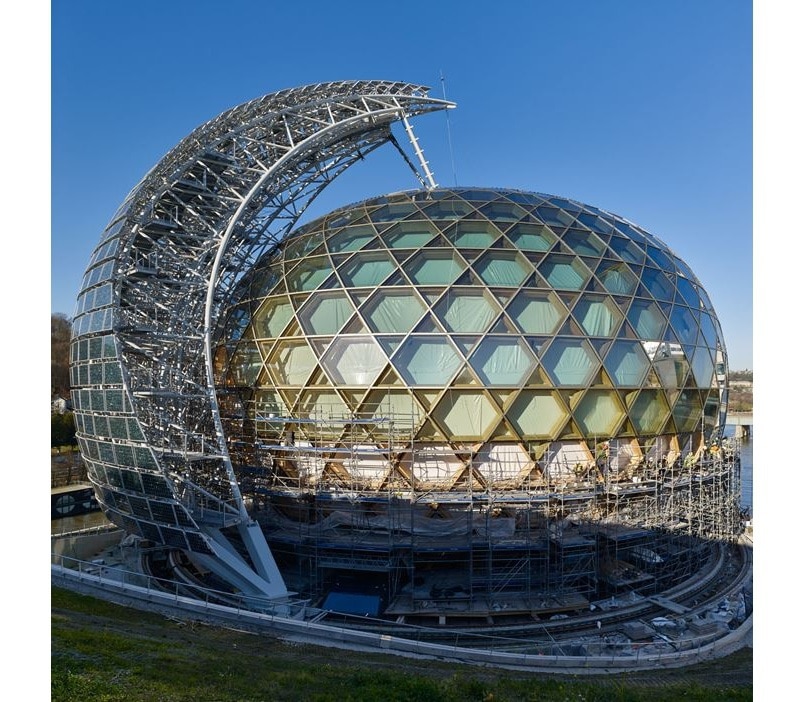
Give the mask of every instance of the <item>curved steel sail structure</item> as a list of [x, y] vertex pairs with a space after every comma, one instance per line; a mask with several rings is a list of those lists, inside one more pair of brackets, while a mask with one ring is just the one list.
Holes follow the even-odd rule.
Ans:
[[[287, 589], [258, 524], [249, 517], [233, 469], [220, 418], [220, 400], [215, 389], [211, 342], [222, 311], [235, 302], [237, 283], [263, 253], [281, 242], [319, 192], [353, 163], [394, 138], [390, 127], [398, 121], [406, 127], [418, 156], [422, 156], [407, 119], [429, 112], [454, 107], [453, 103], [428, 97], [427, 87], [391, 81], [347, 81], [312, 85], [270, 94], [231, 109], [193, 131], [174, 148], [132, 190], [104, 230], [84, 276], [74, 316], [71, 355], [72, 390], [78, 438], [91, 482], [107, 517], [127, 531], [149, 541], [191, 552], [192, 559], [244, 593], [274, 599], [287, 596]], [[425, 163], [421, 162], [428, 182], [435, 185]]]

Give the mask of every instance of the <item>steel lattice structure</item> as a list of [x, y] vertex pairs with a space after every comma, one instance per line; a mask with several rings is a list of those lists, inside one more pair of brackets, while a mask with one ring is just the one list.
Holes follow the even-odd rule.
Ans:
[[[161, 160], [130, 193], [107, 226], [85, 272], [74, 315], [71, 360], [73, 402], [81, 450], [98, 497], [108, 518], [131, 533], [157, 543], [191, 551], [193, 558], [244, 592], [279, 597], [288, 593], [258, 525], [248, 515], [230, 462], [214, 387], [211, 342], [221, 310], [235, 302], [236, 284], [262, 254], [283, 239], [319, 192], [347, 168], [379, 146], [394, 141], [391, 124], [403, 122], [421, 159], [407, 119], [455, 105], [428, 97], [425, 86], [386, 81], [348, 81], [313, 85], [274, 93], [233, 108], [194, 130]], [[236, 549], [229, 537], [235, 532], [245, 548]], [[423, 172], [432, 186], [432, 176], [422, 159]]]

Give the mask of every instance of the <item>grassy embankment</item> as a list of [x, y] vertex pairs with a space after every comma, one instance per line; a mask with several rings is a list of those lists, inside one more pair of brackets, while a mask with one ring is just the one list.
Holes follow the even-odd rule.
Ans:
[[73, 701], [134, 702], [228, 702], [293, 700], [342, 702], [349, 701], [504, 701], [525, 700], [546, 702], [591, 701], [640, 702], [672, 702], [676, 700], [712, 702], [752, 700], [752, 650], [746, 649], [724, 660], [687, 669], [598, 676], [549, 676], [283, 643], [266, 637], [193, 623], [179, 622], [53, 588], [51, 602], [51, 702]]

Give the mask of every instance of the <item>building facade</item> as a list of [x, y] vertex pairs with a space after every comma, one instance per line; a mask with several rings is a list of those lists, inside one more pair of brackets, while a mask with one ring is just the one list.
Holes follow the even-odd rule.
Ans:
[[[194, 566], [236, 591], [279, 600], [295, 593], [323, 604], [369, 588], [371, 612], [413, 617], [430, 612], [530, 611], [531, 599], [556, 597], [577, 607], [609, 590], [664, 588], [689, 576], [710, 554], [709, 540], [730, 538], [738, 527], [738, 477], [735, 462], [719, 444], [727, 402], [725, 345], [711, 302], [690, 268], [661, 241], [625, 218], [570, 199], [512, 190], [438, 188], [418, 148], [408, 119], [454, 105], [428, 97], [425, 87], [388, 81], [350, 81], [285, 90], [233, 108], [195, 130], [164, 157], [130, 193], [105, 230], [86, 270], [73, 321], [71, 380], [78, 439], [98, 501], [109, 519], [149, 544], [183, 552]], [[299, 229], [294, 226], [321, 188], [373, 149], [396, 142], [391, 125], [403, 125], [421, 162], [422, 190], [379, 197], [337, 211]]]

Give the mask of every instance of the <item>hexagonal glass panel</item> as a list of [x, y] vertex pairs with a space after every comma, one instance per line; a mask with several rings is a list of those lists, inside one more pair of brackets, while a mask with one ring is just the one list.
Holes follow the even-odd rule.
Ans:
[[532, 273], [532, 268], [529, 262], [522, 256], [509, 251], [491, 250], [482, 256], [473, 266], [477, 273], [488, 286], [504, 286], [517, 287]]
[[677, 276], [677, 285], [679, 293], [688, 306], [696, 309], [700, 307], [700, 299], [694, 284], [682, 276]]
[[489, 247], [497, 238], [501, 234], [498, 230], [488, 222], [459, 222], [452, 229], [448, 230], [447, 234], [453, 244], [459, 248], [476, 248], [481, 249]]
[[286, 296], [277, 298], [266, 299], [257, 310], [255, 314], [252, 322], [256, 338], [271, 338], [278, 337], [285, 327], [288, 322], [293, 316], [293, 309]]
[[702, 312], [700, 316], [702, 334], [706, 345], [710, 348], [716, 348], [718, 342], [716, 330], [713, 322], [708, 313]]
[[693, 431], [698, 430], [702, 414], [702, 406], [700, 396], [697, 391], [682, 391], [673, 408], [672, 415], [678, 432]]
[[588, 437], [597, 436], [611, 436], [624, 416], [624, 409], [615, 392], [606, 390], [588, 390], [582, 398], [573, 413], [574, 417], [584, 436]]
[[500, 311], [497, 305], [489, 299], [487, 294], [477, 290], [454, 288], [434, 307], [434, 312], [447, 330], [457, 333], [480, 333], [488, 329]]
[[547, 227], [543, 225], [528, 223], [519, 223], [511, 228], [506, 235], [519, 249], [530, 251], [543, 252], [549, 251], [556, 240], [554, 233]]
[[414, 221], [402, 222], [385, 232], [382, 237], [388, 247], [399, 249], [404, 248], [410, 248], [415, 249], [420, 248], [433, 239], [438, 232], [431, 222], [419, 220]]
[[505, 222], [516, 222], [526, 217], [528, 213], [525, 209], [513, 203], [495, 201], [481, 207], [480, 210], [490, 221]]
[[494, 386], [518, 386], [528, 377], [535, 364], [535, 360], [527, 345], [522, 339], [516, 338], [490, 336], [484, 339], [469, 360], [469, 363], [483, 382], [487, 385]]
[[362, 247], [375, 236], [375, 231], [370, 225], [355, 225], [342, 230], [328, 238], [327, 244], [329, 252], [336, 253], [359, 250]]
[[713, 394], [707, 398], [703, 413], [703, 423], [705, 427], [706, 438], [710, 433], [710, 431], [718, 424], [718, 415], [720, 407], [720, 401], [719, 397]]
[[635, 300], [629, 309], [627, 317], [639, 337], [644, 340], [654, 340], [662, 338], [666, 324], [666, 319], [657, 303], [643, 300]]
[[578, 258], [550, 255], [539, 267], [539, 271], [553, 288], [568, 290], [580, 290], [585, 284], [590, 274], [586, 266]]
[[340, 277], [346, 285], [354, 287], [376, 286], [383, 282], [396, 268], [395, 262], [385, 252], [363, 252], [355, 255], [342, 266], [339, 270]]
[[[253, 273], [252, 282], [250, 286], [251, 296], [255, 299], [267, 296], [272, 291], [276, 284], [283, 276], [282, 267], [279, 261], [274, 261], [270, 266], [264, 266], [259, 262], [259, 269]], [[272, 259], [275, 254], [264, 257], [268, 260]]]
[[675, 289], [673, 285], [660, 270], [644, 267], [642, 274], [642, 283], [656, 300], [672, 301]]
[[411, 336], [406, 341], [391, 361], [408, 385], [445, 387], [451, 380], [460, 367], [462, 362], [454, 347], [445, 337]]
[[636, 285], [636, 278], [626, 264], [617, 262], [613, 263], [609, 262], [602, 262], [596, 274], [598, 278], [608, 292], [617, 295], [630, 295], [635, 291]]
[[617, 340], [612, 346], [605, 358], [604, 363], [607, 370], [613, 379], [616, 387], [638, 387], [641, 383], [650, 367], [648, 356], [644, 351], [640, 342], [634, 341]]
[[671, 325], [681, 343], [689, 345], [695, 344], [698, 331], [698, 324], [692, 312], [687, 308], [679, 305], [675, 305], [670, 316]]
[[304, 340], [287, 340], [278, 342], [266, 365], [277, 383], [290, 386], [299, 386], [303, 385], [318, 362], [312, 350]]
[[643, 390], [638, 395], [628, 413], [632, 423], [637, 432], [644, 434], [655, 434], [659, 433], [669, 413], [669, 407], [662, 392], [658, 390]]
[[596, 234], [587, 231], [576, 229], [569, 229], [562, 235], [562, 241], [577, 254], [587, 256], [598, 257], [604, 252], [606, 247]]
[[599, 367], [599, 361], [587, 340], [564, 338], [556, 338], [552, 343], [542, 359], [542, 363], [549, 375], [563, 385], [576, 386], [583, 386], [590, 382]]
[[446, 430], [452, 440], [479, 440], [485, 438], [499, 418], [499, 414], [487, 396], [480, 392], [474, 391], [448, 391], [436, 406], [431, 414], [435, 421]]
[[543, 205], [538, 207], [536, 210], [536, 215], [546, 224], [552, 224], [561, 227], [568, 226], [574, 221], [574, 217], [566, 212], [556, 208]]
[[400, 220], [418, 212], [418, 209], [415, 203], [402, 202], [388, 204], [369, 213], [370, 219], [374, 222], [384, 222]]
[[329, 259], [327, 257], [315, 257], [304, 259], [286, 276], [287, 287], [290, 292], [297, 292], [314, 290], [329, 276], [332, 271]]
[[250, 321], [247, 305], [240, 306], [242, 307], [232, 309], [225, 323], [225, 329], [224, 338], [231, 340], [240, 340]]
[[445, 196], [444, 198], [429, 205], [423, 208], [424, 214], [432, 220], [456, 220], [474, 213], [474, 208], [463, 200], [450, 196]]
[[633, 263], [643, 263], [645, 258], [644, 251], [628, 239], [617, 236], [612, 236], [609, 242], [609, 247], [626, 262]]
[[284, 251], [284, 259], [288, 261], [294, 259], [303, 257], [309, 254], [321, 244], [323, 239], [323, 234], [319, 231], [313, 231], [305, 235], [292, 238], [287, 241]]
[[611, 299], [606, 297], [584, 295], [573, 310], [573, 314], [587, 335], [597, 337], [612, 336], [620, 324], [622, 316], [618, 309]]
[[555, 439], [558, 431], [570, 414], [555, 393], [541, 392], [525, 390], [519, 394], [506, 416], [523, 439]]
[[404, 267], [411, 280], [420, 285], [447, 285], [454, 282], [466, 268], [464, 261], [453, 251], [430, 250], [420, 252]]
[[565, 307], [555, 293], [528, 291], [522, 291], [514, 300], [508, 308], [509, 314], [521, 330], [527, 334], [548, 335], [554, 333], [566, 317], [567, 312]]
[[675, 272], [675, 264], [673, 258], [666, 252], [662, 249], [651, 245], [647, 249], [647, 254], [655, 263], [660, 269], [669, 272]]
[[331, 293], [323, 293], [311, 297], [306, 305], [298, 312], [298, 317], [305, 332], [310, 335], [332, 335], [337, 333], [345, 324], [355, 311], [345, 292], [333, 292]]
[[378, 344], [369, 336], [346, 336], [334, 340], [328, 348], [321, 362], [328, 375], [334, 383], [352, 386], [368, 386], [372, 384], [386, 365], [386, 358]]
[[588, 212], [583, 212], [577, 215], [577, 219], [583, 224], [594, 232], [598, 232], [604, 234], [609, 234], [613, 232], [613, 227], [603, 218]]
[[712, 383], [714, 372], [714, 365], [708, 350], [703, 347], [697, 347], [691, 364], [697, 387], [704, 388], [712, 387]]
[[371, 298], [361, 309], [362, 314], [373, 331], [384, 333], [404, 333], [410, 331], [420, 319], [424, 313], [426, 308], [414, 292], [409, 289], [395, 289], [383, 291]]

